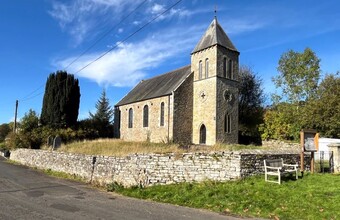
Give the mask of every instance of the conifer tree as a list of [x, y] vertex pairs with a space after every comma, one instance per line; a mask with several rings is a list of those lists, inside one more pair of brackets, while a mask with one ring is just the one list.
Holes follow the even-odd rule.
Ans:
[[95, 114], [89, 113], [90, 114], [90, 118], [93, 124], [95, 129], [97, 129], [100, 137], [112, 137], [113, 135], [113, 121], [114, 109], [110, 106], [109, 101], [109, 100], [106, 96], [106, 92], [107, 91], [103, 90], [100, 98], [97, 102], [95, 106], [97, 110]]
[[76, 125], [77, 121], [79, 108], [80, 98], [80, 89], [78, 79], [75, 79], [73, 74], [69, 74], [65, 71], [58, 71], [55, 73], [50, 74], [48, 78], [46, 83], [42, 109], [41, 116], [40, 120], [42, 125], [47, 125], [53, 128], [63, 128], [72, 127]]

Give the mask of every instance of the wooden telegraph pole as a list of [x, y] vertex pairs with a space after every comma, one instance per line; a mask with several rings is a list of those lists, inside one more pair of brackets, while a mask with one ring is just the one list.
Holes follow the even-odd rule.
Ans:
[[301, 150], [300, 161], [301, 159], [300, 163], [302, 176], [303, 176], [304, 170], [304, 133], [302, 129], [300, 132], [300, 144]]
[[18, 100], [16, 100], [15, 112], [14, 125], [13, 129], [13, 133], [16, 133], [17, 123], [17, 116], [18, 104]]

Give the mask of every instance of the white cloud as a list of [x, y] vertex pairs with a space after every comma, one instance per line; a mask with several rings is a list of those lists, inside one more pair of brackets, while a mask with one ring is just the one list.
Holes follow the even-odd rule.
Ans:
[[173, 16], [177, 16], [182, 17], [189, 16], [193, 13], [183, 8], [172, 8], [166, 13], [163, 14], [162, 13], [166, 11], [167, 10], [169, 6], [167, 6], [155, 3], [154, 6], [153, 4], [149, 10], [151, 15], [155, 16], [154, 17], [159, 15], [159, 16], [156, 21], [160, 21], [166, 19], [172, 18]]
[[[66, 3], [57, 1], [52, 1], [52, 8], [49, 13], [58, 23], [63, 30], [70, 34], [73, 38], [75, 46], [80, 45], [90, 32], [94, 36], [98, 31], [100, 26], [104, 25], [104, 21], [108, 19], [110, 23], [119, 20], [123, 13], [135, 7], [135, 5], [139, 4], [141, 0], [75, 0], [71, 1], [67, 1]], [[107, 14], [113, 14], [113, 16], [108, 17]]]
[[263, 28], [268, 25], [267, 23], [263, 21], [259, 21], [252, 19], [247, 18], [245, 19], [234, 19], [227, 22], [226, 23], [226, 32], [229, 34], [238, 34], [246, 32], [248, 32], [256, 30]]
[[141, 23], [141, 21], [133, 21], [133, 24], [136, 25], [140, 25]]
[[154, 14], [159, 14], [163, 12], [164, 10], [165, 12], [165, 8], [164, 5], [162, 5], [155, 3], [151, 8], [151, 13]]
[[[147, 71], [160, 65], [168, 59], [179, 55], [184, 52], [194, 48], [196, 40], [198, 39], [192, 38], [192, 34], [201, 32], [198, 27], [190, 27], [192, 28], [167, 30], [168, 34], [157, 33], [137, 43], [123, 43], [118, 45], [116, 49], [113, 50], [97, 61], [78, 73], [76, 72], [94, 60], [102, 54], [101, 52], [91, 54], [82, 57], [68, 68], [68, 72], [73, 73], [79, 77], [87, 78], [98, 83], [98, 84], [108, 86], [108, 85], [120, 87], [128, 86], [132, 86], [142, 79], [149, 78]], [[65, 68], [76, 57], [72, 57], [56, 62], [59, 67]]]
[[66, 27], [64, 26], [73, 21], [75, 14], [72, 13], [70, 8], [71, 7], [64, 4], [56, 3], [55, 2], [52, 6], [53, 8], [49, 13], [51, 16], [57, 20], [58, 20], [59, 24], [62, 28], [64, 28]]
[[[193, 13], [183, 8], [178, 8], [176, 7], [171, 9], [165, 14], [161, 15], [170, 5], [169, 3], [165, 4], [158, 4], [151, 1], [146, 1], [145, 4], [140, 0], [75, 0], [63, 2], [56, 0], [52, 2], [52, 8], [49, 13], [58, 23], [62, 30], [71, 35], [73, 40], [72, 45], [76, 47], [82, 43], [86, 39], [90, 41], [102, 31], [111, 27], [119, 21], [136, 7], [143, 3], [143, 7], [139, 9], [137, 13], [132, 14], [131, 23], [135, 25], [139, 25], [149, 21], [156, 16], [160, 15], [156, 21], [160, 21], [171, 18], [175, 16], [182, 17], [189, 16]], [[115, 30], [120, 34], [122, 29]], [[110, 24], [109, 27], [106, 25]]]

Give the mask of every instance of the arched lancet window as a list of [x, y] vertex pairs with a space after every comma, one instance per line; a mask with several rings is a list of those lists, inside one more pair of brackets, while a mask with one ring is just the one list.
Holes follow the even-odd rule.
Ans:
[[223, 77], [226, 78], [227, 74], [227, 59], [225, 56], [223, 59]]
[[225, 116], [224, 125], [224, 129], [225, 133], [231, 133], [231, 119], [230, 114], [226, 114]]
[[210, 59], [206, 58], [205, 63], [205, 78], [208, 78], [209, 74], [209, 60]]
[[133, 110], [134, 109], [130, 108], [128, 114], [128, 128], [132, 128], [133, 126]]
[[200, 128], [200, 132], [199, 143], [202, 144], [206, 144], [206, 127], [203, 123]]
[[143, 109], [143, 127], [148, 127], [149, 115], [149, 110], [148, 105], [145, 105]]
[[232, 79], [232, 68], [233, 70], [232, 66], [233, 62], [232, 64], [232, 60], [229, 60], [228, 65], [228, 67], [227, 78]]
[[162, 102], [160, 108], [160, 126], [164, 126], [164, 102]]
[[118, 129], [120, 129], [121, 123], [121, 110], [118, 110], [118, 115], [115, 117], [118, 117], [117, 124], [118, 122]]
[[200, 59], [199, 64], [199, 79], [202, 79], [202, 62]]

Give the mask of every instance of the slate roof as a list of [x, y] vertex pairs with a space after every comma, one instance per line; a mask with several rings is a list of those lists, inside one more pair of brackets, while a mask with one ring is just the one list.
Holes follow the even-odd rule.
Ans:
[[192, 52], [193, 53], [197, 52], [215, 45], [219, 45], [231, 50], [238, 52], [236, 48], [226, 34], [223, 29], [217, 21], [216, 16], [208, 28], [205, 33]]
[[138, 84], [124, 97], [115, 106], [120, 106], [140, 101], [149, 99], [163, 96], [171, 94], [191, 73], [191, 65], [183, 67], [161, 75], [151, 78], [147, 80], [143, 80]]

